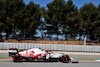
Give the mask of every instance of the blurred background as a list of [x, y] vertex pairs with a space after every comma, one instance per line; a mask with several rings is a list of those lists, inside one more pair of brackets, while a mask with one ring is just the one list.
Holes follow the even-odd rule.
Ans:
[[62, 44], [79, 45], [83, 45], [84, 43], [85, 38], [87, 42], [86, 45], [100, 45], [100, 1], [98, 0], [87, 0], [89, 1], [83, 0], [45, 0], [7, 0], [0, 0], [0, 42], [5, 42], [22, 43], [33, 43], [50, 44]]

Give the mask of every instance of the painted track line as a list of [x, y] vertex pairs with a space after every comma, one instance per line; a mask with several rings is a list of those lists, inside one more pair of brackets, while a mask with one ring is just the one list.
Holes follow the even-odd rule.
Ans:
[[13, 60], [13, 58], [11, 57], [0, 57], [0, 60]]
[[81, 61], [96, 61], [100, 62], [100, 59], [96, 59], [84, 58], [73, 58], [78, 60]]
[[79, 61], [98, 61], [96, 60], [83, 60], [79, 59]]

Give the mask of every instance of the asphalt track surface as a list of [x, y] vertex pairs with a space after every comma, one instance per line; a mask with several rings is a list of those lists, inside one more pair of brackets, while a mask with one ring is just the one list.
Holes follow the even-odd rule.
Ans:
[[0, 59], [0, 67], [100, 67], [100, 62], [85, 62], [81, 61], [78, 63], [69, 63], [55, 62], [17, 62], [15, 63], [11, 61], [13, 60], [5, 60], [1, 61]]
[[[27, 61], [25, 62], [26, 61], [20, 62], [13, 62], [13, 60], [11, 59], [7, 60], [9, 59], [2, 59], [4, 60], [0, 59], [0, 67], [100, 67], [100, 61], [79, 61], [79, 63], [69, 63], [55, 62], [36, 62], [38, 61], [34, 62]], [[96, 59], [100, 59], [100, 55], [76, 55], [70, 54], [69, 56], [73, 58], [87, 58]], [[0, 53], [0, 57], [8, 57], [8, 53]]]

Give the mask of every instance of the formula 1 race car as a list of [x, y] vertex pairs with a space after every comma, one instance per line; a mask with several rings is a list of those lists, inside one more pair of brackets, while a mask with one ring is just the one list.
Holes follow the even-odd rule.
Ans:
[[26, 60], [31, 61], [31, 60], [34, 61], [42, 61], [40, 60], [45, 61], [59, 61], [65, 63], [69, 63], [70, 62], [75, 63], [73, 62], [77, 63], [80, 61], [73, 59], [75, 58], [71, 58], [67, 55], [59, 53], [60, 54], [56, 54], [51, 51], [47, 50], [47, 51], [39, 49], [40, 48], [33, 48], [28, 50], [22, 51], [18, 51], [18, 49], [14, 48], [10, 48], [9, 50], [8, 48], [9, 56], [13, 57], [13, 61], [16, 62], [22, 62], [20, 61], [24, 60], [28, 61]]

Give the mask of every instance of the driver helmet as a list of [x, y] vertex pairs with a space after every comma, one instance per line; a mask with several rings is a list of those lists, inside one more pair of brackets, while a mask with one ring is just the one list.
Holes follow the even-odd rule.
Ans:
[[41, 49], [41, 47], [38, 48]]

